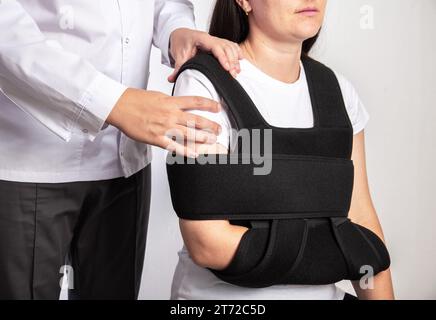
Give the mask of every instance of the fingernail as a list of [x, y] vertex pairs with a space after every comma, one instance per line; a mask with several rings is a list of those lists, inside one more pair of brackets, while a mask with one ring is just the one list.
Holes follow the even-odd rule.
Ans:
[[228, 62], [225, 63], [227, 69], [229, 70], [230, 68], [230, 63]]

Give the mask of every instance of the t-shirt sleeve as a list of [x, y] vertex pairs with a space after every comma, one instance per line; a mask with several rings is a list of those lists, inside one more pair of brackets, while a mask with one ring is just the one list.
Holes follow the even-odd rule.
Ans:
[[347, 111], [348, 114], [353, 127], [353, 131], [354, 135], [355, 135], [362, 131], [366, 126], [370, 118], [369, 114], [352, 83], [346, 79], [343, 75], [336, 73], [338, 80], [342, 93]]
[[210, 80], [200, 72], [196, 70], [184, 70], [179, 76], [175, 85], [174, 96], [198, 96], [211, 99], [221, 103], [222, 107], [220, 112], [216, 113], [200, 110], [189, 110], [190, 113], [198, 115], [215, 122], [221, 126], [222, 130], [217, 138], [217, 142], [227, 148], [229, 147], [229, 139], [231, 131], [231, 126], [227, 113], [227, 107], [224, 101], [220, 97]]

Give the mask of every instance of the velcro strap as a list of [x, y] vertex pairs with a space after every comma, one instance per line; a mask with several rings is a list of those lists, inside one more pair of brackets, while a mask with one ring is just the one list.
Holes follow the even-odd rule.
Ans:
[[[248, 160], [241, 155], [215, 155], [201, 156], [196, 159], [189, 159], [185, 157], [168, 155], [167, 162], [167, 171], [173, 207], [180, 218], [194, 220], [225, 220], [236, 219], [241, 220], [250, 219], [255, 220], [330, 217], [346, 217], [349, 210], [353, 185], [354, 168], [352, 160], [309, 156], [273, 155], [269, 159], [251, 156]], [[254, 175], [255, 168], [262, 168], [263, 172], [269, 165], [271, 169], [269, 174]], [[261, 160], [265, 161], [260, 166]]]

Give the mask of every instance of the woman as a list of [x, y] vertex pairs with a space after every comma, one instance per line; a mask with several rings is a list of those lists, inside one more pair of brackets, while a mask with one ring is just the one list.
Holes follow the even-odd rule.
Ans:
[[[313, 126], [313, 117], [309, 92], [301, 56], [309, 52], [316, 39], [324, 18], [326, 0], [218, 0], [214, 12], [210, 31], [212, 35], [222, 37], [240, 43], [240, 49], [245, 58], [241, 62], [241, 72], [236, 78], [251, 98], [267, 122], [276, 127], [309, 128]], [[207, 269], [224, 270], [231, 263], [240, 242], [247, 229], [243, 226], [230, 224], [229, 221], [201, 221], [180, 219], [180, 226], [185, 245], [179, 253], [179, 261], [175, 273], [172, 288], [172, 299], [345, 299], [349, 298], [333, 284], [316, 286], [278, 285], [257, 289], [234, 286], [219, 279]], [[353, 125], [354, 137], [352, 158], [355, 169], [354, 187], [349, 217], [352, 221], [369, 229], [383, 239], [382, 231], [369, 192], [365, 162], [364, 135], [363, 130], [369, 118], [368, 114], [351, 84], [341, 76], [337, 75], [349, 117]], [[220, 101], [221, 97], [217, 93], [212, 83], [200, 72], [186, 69], [179, 77], [175, 87], [175, 95], [200, 95]], [[213, 120], [221, 125], [222, 129], [215, 146], [197, 146], [197, 153], [228, 153], [228, 149], [234, 146], [230, 133], [234, 126], [224, 103], [222, 113], [195, 112]], [[375, 276], [373, 290], [362, 290], [357, 283], [353, 283], [359, 299], [393, 299], [390, 271], [386, 270]], [[235, 51], [235, 57], [240, 53]]]

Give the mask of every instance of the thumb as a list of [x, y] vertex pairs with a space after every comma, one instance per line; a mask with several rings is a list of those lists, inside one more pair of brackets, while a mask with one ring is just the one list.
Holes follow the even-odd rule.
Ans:
[[173, 83], [175, 82], [178, 71], [178, 70], [175, 69], [171, 75], [167, 77], [168, 82]]
[[182, 64], [181, 62], [180, 64], [180, 60], [178, 60], [175, 62], [175, 66], [174, 69], [172, 73], [168, 78], [168, 80], [170, 83], [174, 83], [176, 80], [176, 78]]
[[190, 59], [196, 55], [197, 51], [196, 47], [195, 49], [194, 47], [190, 52], [182, 55], [175, 59], [175, 65], [173, 73], [168, 77], [168, 81], [171, 83], [173, 83], [176, 81], [178, 73], [182, 65]]

